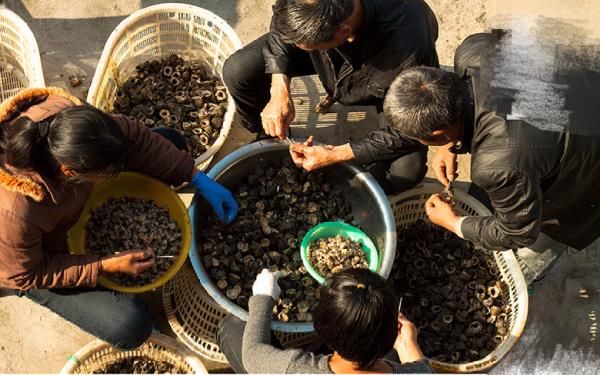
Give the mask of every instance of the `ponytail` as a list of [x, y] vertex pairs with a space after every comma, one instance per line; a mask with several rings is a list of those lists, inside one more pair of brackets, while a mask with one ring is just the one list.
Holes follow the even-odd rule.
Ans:
[[50, 178], [54, 178], [60, 175], [60, 166], [63, 165], [81, 176], [105, 174], [116, 174], [125, 168], [127, 162], [128, 150], [127, 142], [120, 127], [111, 116], [89, 105], [70, 107], [51, 118], [40, 122], [34, 122], [30, 118], [23, 116], [10, 123], [2, 123], [2, 139], [0, 144], [8, 164], [18, 169], [34, 171]]
[[49, 152], [49, 140], [52, 130], [51, 121], [47, 120], [39, 122], [35, 122], [23, 115], [11, 123], [7, 123], [3, 124], [3, 133], [2, 148], [8, 164], [18, 169], [38, 172], [47, 175], [53, 175], [57, 166]]

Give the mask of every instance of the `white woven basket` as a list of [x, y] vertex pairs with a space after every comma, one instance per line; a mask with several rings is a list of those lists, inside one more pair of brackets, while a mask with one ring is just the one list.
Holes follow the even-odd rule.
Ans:
[[[163, 305], [169, 324], [180, 340], [189, 348], [202, 357], [215, 362], [228, 363], [218, 345], [216, 336], [220, 322], [228, 314], [208, 294], [201, 285], [190, 263], [188, 261], [173, 279], [163, 286]], [[274, 331], [275, 336], [279, 339], [283, 347], [288, 348], [300, 347], [312, 341], [315, 337], [314, 333], [307, 334], [301, 333], [286, 333]]]
[[75, 354], [69, 357], [67, 362], [60, 372], [63, 374], [82, 374], [91, 373], [105, 366], [127, 358], [136, 357], [144, 357], [152, 360], [166, 362], [179, 368], [182, 373], [209, 374], [202, 362], [189, 350], [170, 337], [160, 334], [153, 334], [143, 345], [133, 350], [124, 351], [120, 351], [104, 341], [96, 340], [83, 347]]
[[[501, 279], [507, 286], [505, 293], [508, 298], [508, 303], [511, 308], [508, 321], [509, 325], [509, 333], [506, 339], [492, 352], [480, 360], [464, 364], [453, 364], [431, 360], [432, 367], [443, 372], [458, 373], [483, 372], [497, 363], [508, 353], [521, 337], [526, 323], [528, 310], [528, 292], [523, 274], [515, 256], [512, 251], [498, 251], [493, 253], [495, 260], [500, 271]], [[425, 209], [425, 203], [430, 196], [441, 191], [442, 187], [438, 184], [424, 183], [413, 189], [390, 198], [390, 202], [398, 230], [403, 229], [420, 218], [428, 221]], [[455, 196], [456, 204], [454, 208], [460, 215], [479, 216], [491, 215], [490, 211], [480, 202], [475, 198], [460, 190], [455, 189]]]
[[[146, 61], [176, 54], [187, 60], [203, 60], [211, 70], [213, 74], [221, 76], [223, 64], [229, 56], [242, 47], [242, 43], [232, 28], [222, 19], [210, 11], [194, 6], [184, 4], [166, 3], [145, 8], [135, 12], [121, 22], [111, 34], [106, 43], [89, 90], [87, 101], [100, 109], [108, 111], [112, 109], [117, 90], [135, 70], [136, 66]], [[207, 168], [215, 153], [220, 149], [229, 133], [235, 112], [234, 100], [229, 96], [228, 107], [219, 136], [208, 150], [196, 160], [196, 166], [203, 171]]]
[[41, 62], [37, 43], [34, 35], [26, 23], [17, 15], [13, 12], [0, 6], [0, 101], [4, 101], [15, 94], [23, 88], [34, 87], [44, 87], [45, 84]]

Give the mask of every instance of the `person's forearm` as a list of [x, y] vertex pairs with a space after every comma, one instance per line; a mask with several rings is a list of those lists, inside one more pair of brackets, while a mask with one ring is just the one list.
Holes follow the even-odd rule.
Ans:
[[291, 358], [294, 354], [293, 352], [277, 349], [271, 343], [271, 324], [272, 310], [275, 302], [272, 297], [260, 295], [251, 297], [249, 303], [249, 315], [243, 335], [242, 346], [242, 362], [245, 369], [250, 373], [285, 373]]
[[289, 98], [291, 94], [290, 93], [290, 80], [288, 76], [284, 74], [272, 74], [272, 79], [270, 93], [272, 98], [276, 97], [281, 98]]
[[394, 347], [398, 353], [401, 363], [408, 363], [418, 361], [425, 358], [425, 357], [419, 346], [417, 342], [411, 341], [409, 342], [402, 342]]
[[334, 158], [339, 162], [345, 162], [355, 160], [355, 156], [353, 151], [349, 143], [339, 146], [335, 146], [333, 149]]
[[528, 225], [524, 225], [520, 228], [509, 228], [494, 216], [467, 216], [461, 223], [461, 233], [464, 239], [487, 250], [494, 250], [498, 251], [515, 249], [528, 246], [535, 242], [539, 234], [541, 225], [537, 222], [533, 222]]

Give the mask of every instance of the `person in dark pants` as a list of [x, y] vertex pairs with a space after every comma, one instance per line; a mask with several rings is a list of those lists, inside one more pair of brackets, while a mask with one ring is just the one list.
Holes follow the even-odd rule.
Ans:
[[229, 191], [195, 168], [194, 161], [188, 153], [172, 144], [186, 145], [171, 132], [160, 130], [154, 132], [124, 116], [105, 113], [60, 89], [54, 88], [23, 89], [0, 105], [0, 287], [16, 290], [18, 295], [25, 296], [46, 307], [90, 333], [122, 349], [129, 349], [141, 345], [151, 333], [152, 322], [144, 303], [137, 297], [95, 288], [100, 274], [124, 273], [134, 277], [154, 265], [153, 251], [148, 249], [130, 249], [111, 256], [69, 254], [66, 241], [69, 228], [77, 221], [96, 181], [126, 170], [147, 174], [175, 186], [189, 181], [207, 201], [222, 221], [231, 222], [237, 214], [237, 203]]
[[[324, 113], [332, 103], [339, 102], [345, 105], [373, 105], [381, 112], [385, 94], [391, 82], [398, 73], [407, 68], [420, 65], [439, 66], [435, 47], [438, 31], [435, 15], [423, 0], [278, 0], [274, 5], [271, 31], [232, 55], [224, 64], [223, 78], [235, 102], [243, 125], [252, 132], [264, 131], [269, 136], [284, 138], [289, 134], [289, 126], [296, 114], [290, 92], [290, 77], [318, 74], [327, 94], [317, 109]], [[417, 142], [403, 155], [388, 155], [372, 142], [382, 136], [378, 130], [364, 139], [356, 140], [338, 147], [321, 147], [323, 158], [306, 168], [312, 170], [334, 163], [352, 160], [372, 168], [372, 172], [388, 189], [405, 190], [419, 182], [425, 175], [426, 148]]]
[[318, 354], [297, 349], [284, 350], [272, 336], [271, 323], [273, 306], [281, 293], [274, 274], [265, 269], [258, 275], [253, 287], [253, 295], [249, 302], [249, 316], [247, 324], [230, 314], [221, 322], [218, 332], [219, 345], [235, 373], [431, 373], [431, 369], [418, 344], [416, 327], [398, 312], [398, 297], [388, 284], [377, 274], [365, 269], [353, 269], [334, 274], [327, 287], [321, 287], [321, 299], [314, 312], [314, 327], [319, 338], [326, 346], [330, 354]]

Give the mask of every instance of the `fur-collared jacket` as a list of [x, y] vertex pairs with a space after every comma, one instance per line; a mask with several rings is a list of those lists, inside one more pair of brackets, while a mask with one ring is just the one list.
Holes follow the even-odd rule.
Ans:
[[[66, 241], [68, 229], [76, 222], [91, 191], [93, 183], [68, 184], [48, 179], [33, 171], [16, 170], [5, 163], [5, 157], [0, 149], [0, 286], [22, 290], [29, 289], [83, 287], [95, 287], [100, 267], [100, 257], [92, 255], [79, 256], [69, 254]], [[160, 179], [176, 187], [190, 180], [194, 169], [194, 161], [187, 153], [178, 149], [161, 136], [121, 115], [111, 115], [121, 128], [130, 145], [127, 170], [143, 173]], [[25, 116], [36, 122], [51, 118], [64, 109], [79, 105], [86, 105], [84, 101], [58, 88], [24, 89], [13, 97], [0, 104], [0, 126], [12, 126], [16, 117]]]

